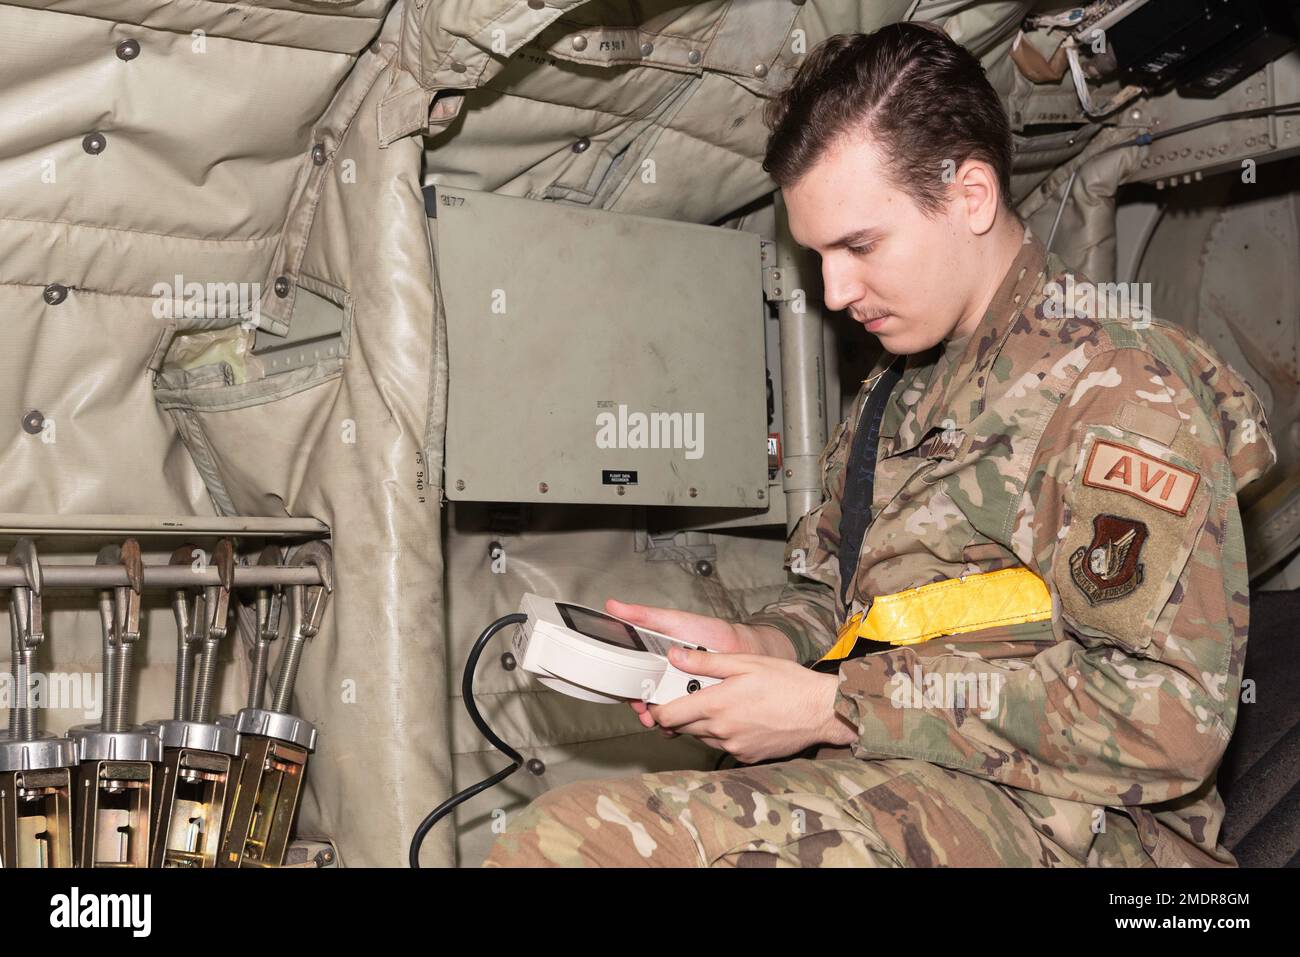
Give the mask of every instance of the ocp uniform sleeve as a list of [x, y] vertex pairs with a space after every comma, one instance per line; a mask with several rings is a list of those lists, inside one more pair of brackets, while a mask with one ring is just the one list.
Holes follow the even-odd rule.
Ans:
[[[844, 662], [835, 710], [858, 729], [855, 755], [914, 757], [1050, 796], [1107, 805], [1159, 803], [1194, 790], [1215, 770], [1234, 726], [1245, 649], [1248, 601], [1244, 539], [1235, 496], [1234, 456], [1258, 475], [1275, 456], [1258, 401], [1244, 385], [1217, 408], [1146, 351], [1129, 348], [1101, 352], [1088, 363], [1052, 414], [1034, 454], [1014, 520], [1011, 546], [1025, 564], [1046, 581], [1053, 598], [1056, 640], [1032, 657], [989, 660], [944, 650], [940, 640]], [[918, 673], [987, 673], [998, 688], [996, 708], [895, 707], [893, 675]], [[1241, 437], [1252, 430], [1259, 446], [1252, 452]]]

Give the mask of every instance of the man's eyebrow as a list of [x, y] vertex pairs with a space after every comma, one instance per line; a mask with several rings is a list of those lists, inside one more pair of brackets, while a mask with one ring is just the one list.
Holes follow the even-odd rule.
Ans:
[[828, 248], [834, 248], [861, 244], [863, 241], [879, 238], [879, 229], [875, 227], [864, 227], [846, 234], [828, 245]]
[[[881, 228], [874, 226], [862, 227], [845, 234], [836, 240], [828, 244], [825, 248], [830, 249], [860, 244], [873, 240], [879, 239], [882, 234]], [[811, 251], [815, 250], [816, 246], [793, 240], [798, 248]]]

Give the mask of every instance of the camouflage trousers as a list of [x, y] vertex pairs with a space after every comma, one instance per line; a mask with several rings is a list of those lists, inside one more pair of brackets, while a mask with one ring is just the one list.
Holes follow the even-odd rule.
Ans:
[[1083, 866], [1039, 830], [1005, 788], [977, 778], [912, 759], [801, 758], [722, 771], [675, 771], [579, 782], [548, 791], [512, 818], [491, 849], [484, 866], [601, 866], [735, 867], [818, 866]]

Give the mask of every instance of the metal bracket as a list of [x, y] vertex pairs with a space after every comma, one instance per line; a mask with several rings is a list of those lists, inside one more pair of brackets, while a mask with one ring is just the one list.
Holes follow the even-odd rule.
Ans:
[[764, 298], [770, 302], [784, 302], [793, 300], [790, 282], [793, 278], [793, 274], [777, 265], [776, 243], [764, 239], [761, 243], [761, 273]]
[[646, 552], [646, 561], [695, 561], [702, 560], [715, 561], [717, 557], [717, 548], [710, 533], [695, 531], [674, 531], [654, 532], [637, 530], [635, 534], [635, 552]]
[[263, 360], [269, 373], [279, 373], [315, 364], [324, 360], [342, 356], [345, 350], [343, 334], [347, 308], [299, 284], [290, 320], [290, 330], [286, 336], [277, 335], [260, 326], [256, 331], [252, 353]]

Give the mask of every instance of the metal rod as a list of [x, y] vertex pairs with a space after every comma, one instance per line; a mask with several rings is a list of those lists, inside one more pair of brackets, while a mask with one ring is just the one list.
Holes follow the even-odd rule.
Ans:
[[183, 675], [178, 678], [178, 692], [181, 696], [179, 719], [188, 721], [194, 719], [194, 714], [197, 674], [202, 659], [201, 648], [210, 628], [209, 612], [205, 591], [199, 591], [195, 597], [192, 620], [192, 629], [185, 645], [184, 655], [178, 663], [178, 671], [183, 670]]
[[[11, 600], [9, 607], [9, 611], [11, 627], [11, 661], [17, 663], [21, 655], [21, 629], [18, 616], [17, 603]], [[19, 715], [18, 696], [15, 694], [9, 707], [8, 736], [12, 739], [19, 740], [20, 722]]]
[[128, 728], [128, 711], [133, 660], [133, 644], [125, 642], [118, 647], [118, 671], [116, 676], [116, 695], [112, 705], [112, 725], [110, 729], [115, 732], [125, 732]]
[[199, 658], [197, 669], [194, 706], [192, 720], [205, 723], [209, 721], [214, 688], [219, 650], [219, 641], [210, 634], [204, 639], [202, 651]]
[[[801, 309], [796, 310], [790, 301], [780, 301], [778, 308], [780, 343], [783, 430], [782, 443], [783, 490], [786, 497], [787, 532], [820, 501], [821, 477], [817, 467], [820, 454], [827, 440], [828, 411], [825, 407], [823, 331], [823, 317], [814, 295], [807, 295]], [[784, 288], [814, 289], [815, 270], [790, 235], [785, 207], [778, 190], [776, 204], [777, 226], [777, 261]]]
[[309, 518], [242, 516], [225, 517], [209, 516], [172, 516], [120, 514], [56, 514], [0, 513], [0, 535], [41, 535], [137, 537], [162, 536], [237, 536], [254, 538], [273, 537], [322, 537], [329, 534], [329, 527], [318, 520]]
[[173, 607], [177, 630], [177, 662], [175, 672], [175, 688], [173, 717], [176, 721], [185, 719], [185, 705], [189, 674], [188, 663], [189, 638], [190, 628], [187, 597], [184, 591], [178, 590], [173, 594]]
[[101, 592], [99, 599], [100, 616], [101, 620], [103, 687], [101, 719], [101, 730], [112, 731], [112, 704], [115, 693], [118, 657], [115, 632], [115, 617], [111, 595]]
[[[65, 588], [82, 587], [105, 588], [129, 585], [125, 565], [42, 565], [44, 587]], [[233, 584], [234, 588], [282, 585], [323, 585], [319, 569], [310, 565], [300, 566], [235, 566]], [[163, 565], [145, 565], [142, 586], [149, 588], [181, 588], [220, 584], [219, 572], [212, 565], [198, 571], [192, 568]], [[0, 588], [24, 587], [28, 584], [21, 567], [0, 566]]]
[[17, 739], [28, 741], [35, 739], [35, 713], [31, 695], [32, 681], [33, 648], [25, 647], [20, 651], [17, 665], [15, 669], [19, 711], [18, 712], [19, 722]]
[[255, 647], [247, 703], [247, 707], [260, 709], [263, 705], [270, 646], [269, 642], [259, 636]]
[[[278, 639], [284, 598], [283, 589], [263, 587], [256, 590], [256, 640], [252, 661], [247, 707], [259, 709], [263, 707], [268, 674], [271, 642]], [[257, 563], [260, 567], [279, 566], [285, 561], [280, 548], [277, 544], [269, 544], [263, 548]]]
[[306, 640], [303, 634], [305, 617], [305, 597], [302, 588], [292, 588], [289, 593], [290, 611], [290, 633], [287, 645], [283, 653], [275, 686], [271, 710], [284, 713], [288, 711]]
[[305, 645], [305, 639], [297, 634], [289, 638], [275, 693], [274, 701], [270, 710], [287, 713], [290, 705]]
[[203, 638], [203, 649], [197, 672], [193, 720], [206, 723], [210, 720], [215, 691], [220, 641], [226, 636], [230, 606], [230, 592], [233, 579], [234, 559], [233, 542], [229, 539], [222, 539], [215, 548], [209, 566], [218, 572], [220, 584], [205, 588], [207, 610], [204, 615], [207, 625]]
[[121, 719], [123, 688], [129, 670], [131, 654], [128, 644], [123, 640], [126, 618], [125, 598], [122, 593], [129, 590], [125, 587], [117, 587], [109, 594], [113, 594], [112, 609], [116, 647], [113, 680], [107, 687], [107, 730], [111, 732], [121, 732], [126, 730], [125, 721]]

